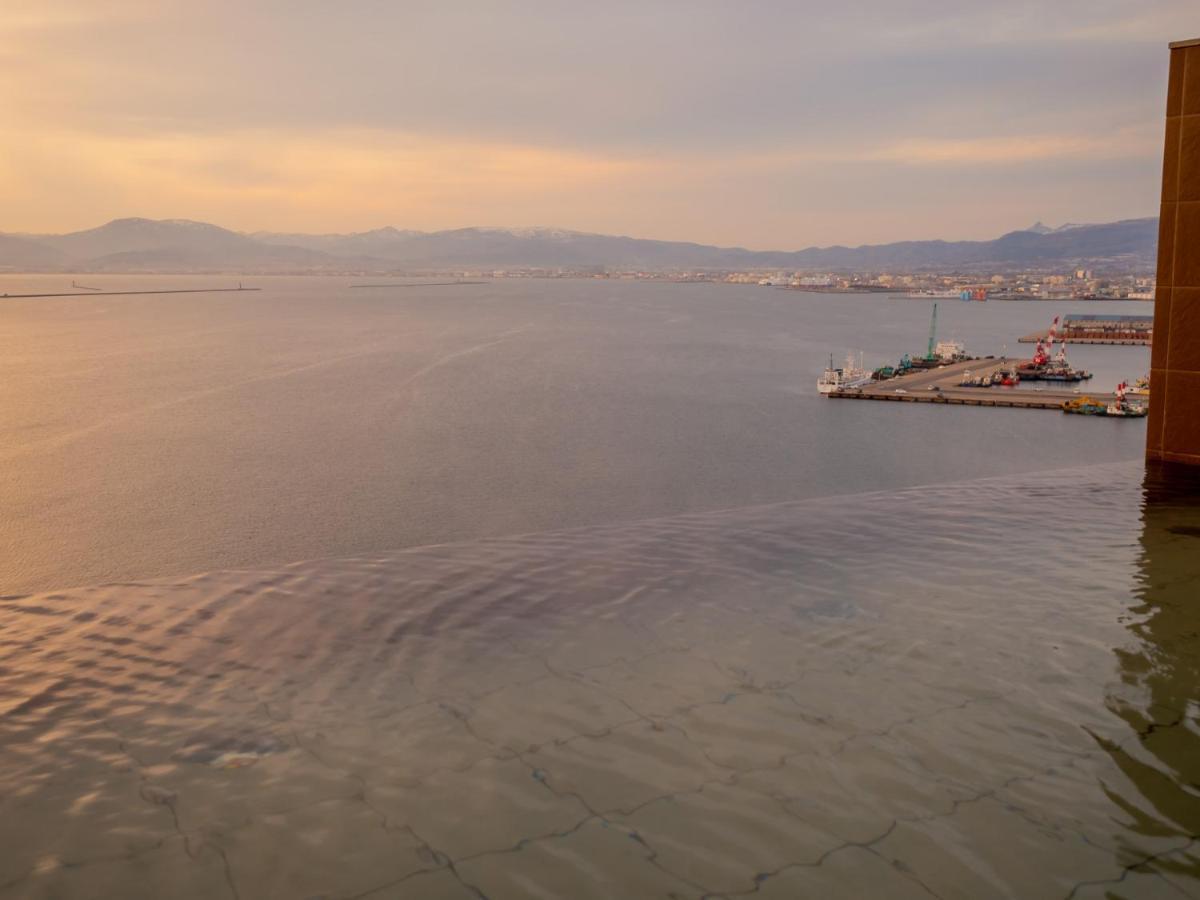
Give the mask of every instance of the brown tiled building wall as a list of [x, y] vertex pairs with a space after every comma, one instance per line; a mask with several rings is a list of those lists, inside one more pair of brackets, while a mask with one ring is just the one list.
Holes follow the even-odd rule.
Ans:
[[1154, 334], [1151, 361], [1151, 395], [1146, 455], [1151, 459], [1200, 464], [1200, 39], [1171, 44], [1157, 272]]

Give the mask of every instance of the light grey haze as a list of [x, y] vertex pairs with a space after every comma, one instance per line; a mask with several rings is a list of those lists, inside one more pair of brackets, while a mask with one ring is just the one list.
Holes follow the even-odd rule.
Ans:
[[1033, 221], [1110, 221], [1153, 214], [1159, 166], [1167, 41], [1196, 30], [1191, 0], [1019, 2], [691, 2], [576, 4], [544, 3], [285, 3], [11, 0], [0, 14], [0, 94], [6, 116], [0, 151], [5, 231], [68, 231], [127, 214], [215, 220], [238, 230], [358, 230], [390, 224], [429, 231], [472, 224], [549, 226], [766, 249], [932, 237], [989, 238]]

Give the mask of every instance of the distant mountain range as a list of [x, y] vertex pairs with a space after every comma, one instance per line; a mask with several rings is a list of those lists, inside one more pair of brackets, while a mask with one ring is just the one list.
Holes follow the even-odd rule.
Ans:
[[1025, 231], [1043, 235], [1056, 233], [1089, 226], [1085, 224], [1073, 223], [1067, 223], [1057, 227], [1050, 227], [1039, 221], [1025, 230]]
[[1040, 223], [989, 241], [911, 241], [855, 247], [838, 246], [790, 251], [761, 251], [548, 229], [464, 228], [430, 233], [390, 228], [347, 234], [239, 233], [209, 224], [184, 220], [123, 218], [92, 229], [59, 235], [0, 234], [0, 268], [13, 271], [314, 273], [329, 272], [396, 273], [470, 268], [517, 268], [643, 270], [758, 269], [897, 272], [939, 270], [1089, 267], [1142, 270], [1154, 267], [1158, 219], [1147, 218], [1092, 225], [1066, 225], [1052, 229]]

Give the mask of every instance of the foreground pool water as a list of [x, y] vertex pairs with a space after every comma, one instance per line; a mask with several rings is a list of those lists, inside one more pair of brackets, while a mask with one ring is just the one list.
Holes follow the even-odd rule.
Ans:
[[268, 571], [234, 571], [0, 599], [0, 897], [464, 898], [585, 897], [1200, 897], [1200, 493], [1126, 463], [407, 550], [383, 557], [311, 561]]

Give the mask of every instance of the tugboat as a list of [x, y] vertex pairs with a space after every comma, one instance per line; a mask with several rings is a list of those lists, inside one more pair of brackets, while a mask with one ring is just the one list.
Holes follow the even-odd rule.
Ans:
[[1086, 396], [1067, 401], [1062, 404], [1062, 410], [1066, 413], [1104, 417], [1131, 418], [1144, 418], [1147, 414], [1149, 409], [1146, 405], [1130, 403], [1126, 398], [1128, 387], [1123, 381], [1117, 386], [1115, 399], [1112, 403], [1105, 404]]
[[1148, 404], [1134, 404], [1127, 401], [1126, 396], [1129, 386], [1123, 381], [1117, 386], [1115, 400], [1106, 407], [1105, 415], [1111, 417], [1119, 417], [1140, 418], [1148, 415]]
[[819, 393], [828, 394], [841, 390], [847, 390], [864, 386], [871, 383], [873, 374], [862, 367], [861, 360], [856, 364], [852, 353], [847, 356], [846, 364], [840, 368], [835, 368], [831, 354], [829, 367], [826, 369], [817, 383]]

